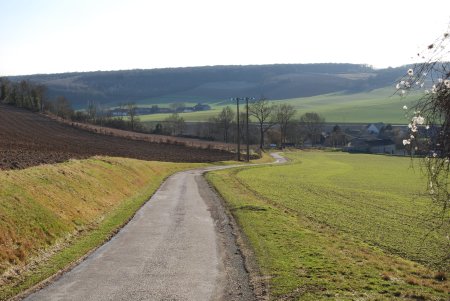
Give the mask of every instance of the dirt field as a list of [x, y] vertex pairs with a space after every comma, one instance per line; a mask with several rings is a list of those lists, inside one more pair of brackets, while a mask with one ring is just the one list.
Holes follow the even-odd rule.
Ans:
[[[179, 162], [210, 162], [234, 159], [233, 153], [214, 149], [201, 149], [201, 143], [196, 148], [180, 144], [190, 144], [171, 140], [165, 140], [172, 144], [162, 143], [154, 143], [146, 141], [127, 138], [94, 133], [52, 120], [44, 116], [9, 106], [0, 105], [0, 169], [19, 169], [41, 164], [62, 162], [72, 158], [85, 158], [98, 155], [125, 157], [147, 160]], [[212, 147], [205, 144], [204, 147]]]

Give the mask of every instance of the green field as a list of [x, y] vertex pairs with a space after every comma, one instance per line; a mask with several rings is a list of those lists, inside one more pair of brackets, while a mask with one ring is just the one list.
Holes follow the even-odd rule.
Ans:
[[[368, 92], [352, 94], [336, 93], [309, 97], [281, 100], [273, 100], [274, 104], [288, 103], [294, 106], [297, 111], [296, 119], [306, 112], [317, 112], [324, 116], [327, 122], [344, 123], [360, 123], [381, 122], [397, 124], [404, 124], [409, 122], [404, 115], [402, 108], [406, 104], [409, 108], [414, 103], [417, 97], [408, 97], [402, 98], [397, 95], [392, 95], [395, 91], [394, 88], [384, 88]], [[214, 103], [209, 103], [213, 110], [200, 112], [184, 113], [179, 114], [187, 121], [194, 122], [202, 122], [206, 121], [211, 117], [217, 115], [224, 106], [224, 101]], [[154, 114], [140, 116], [141, 121], [146, 122], [162, 121], [171, 114]], [[230, 102], [230, 106], [235, 110], [235, 104]], [[161, 108], [168, 105], [160, 103]]]
[[406, 104], [409, 108], [417, 99], [417, 97], [407, 97], [403, 98], [397, 95], [392, 95], [395, 91], [389, 88], [383, 88], [366, 93], [348, 94], [343, 94], [337, 93], [310, 97], [276, 101], [276, 103], [288, 103], [294, 106], [297, 110], [297, 115], [299, 116], [304, 113], [313, 111], [319, 113], [324, 116], [327, 122], [344, 123], [358, 123], [381, 122], [396, 124], [404, 124], [408, 122], [404, 115], [402, 108]]
[[407, 158], [324, 152], [296, 152], [286, 154], [293, 161], [286, 165], [227, 170], [210, 173], [208, 177], [228, 203], [230, 209], [247, 237], [254, 252], [262, 274], [268, 278], [272, 299], [293, 300], [447, 300], [450, 296], [450, 282], [443, 279], [436, 266], [449, 268], [447, 263], [441, 261], [448, 253], [448, 241], [445, 237], [446, 229], [430, 232], [434, 224], [426, 220], [432, 212], [429, 201], [423, 194], [425, 182], [418, 171], [411, 170], [411, 160]]
[[[207, 111], [203, 111], [186, 113], [180, 113], [179, 115], [183, 117], [185, 121], [192, 122], [206, 122], [210, 118], [217, 115], [222, 109], [224, 107], [216, 105], [211, 105], [212, 109]], [[151, 114], [149, 115], [143, 115], [139, 116], [140, 120], [141, 121], [145, 123], [148, 122], [162, 121], [166, 118], [170, 116], [172, 114]]]

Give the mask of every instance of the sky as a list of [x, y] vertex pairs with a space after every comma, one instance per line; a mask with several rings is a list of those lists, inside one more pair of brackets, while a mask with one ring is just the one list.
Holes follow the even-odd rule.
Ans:
[[377, 68], [394, 67], [411, 63], [414, 56], [447, 30], [450, 22], [450, 0], [415, 1], [391, 0], [271, 0], [89, 0], [0, 0], [0, 76], [83, 71], [140, 69], [216, 65], [240, 65], [294, 63], [349, 63], [368, 64]]

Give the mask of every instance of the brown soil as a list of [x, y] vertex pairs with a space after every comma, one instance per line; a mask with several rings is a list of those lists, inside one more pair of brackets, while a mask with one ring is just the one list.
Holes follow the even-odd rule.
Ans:
[[[97, 127], [88, 127], [81, 129], [81, 124], [63, 123], [39, 114], [5, 105], [0, 105], [0, 169], [17, 169], [44, 164], [62, 162], [72, 158], [81, 159], [99, 155], [134, 158], [143, 160], [181, 162], [208, 162], [230, 160], [234, 157], [232, 153], [221, 149], [219, 144], [212, 144], [196, 140], [182, 139], [177, 140], [172, 137], [140, 134]], [[226, 149], [230, 147], [225, 145], [222, 149]]]

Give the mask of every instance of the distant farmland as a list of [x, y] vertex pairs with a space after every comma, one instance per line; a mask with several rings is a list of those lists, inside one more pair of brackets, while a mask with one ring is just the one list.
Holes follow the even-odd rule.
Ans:
[[[364, 123], [381, 122], [395, 124], [405, 124], [409, 122], [405, 117], [402, 108], [405, 105], [411, 108], [418, 96], [412, 96], [403, 98], [397, 95], [393, 95], [395, 88], [385, 88], [366, 92], [353, 94], [345, 93], [337, 93], [291, 99], [275, 100], [271, 102], [275, 104], [287, 103], [292, 105], [297, 111], [296, 118], [307, 112], [316, 112], [324, 116], [327, 122], [340, 123]], [[230, 101], [222, 101], [214, 103], [210, 103], [212, 110], [199, 112], [183, 113], [179, 114], [187, 121], [194, 122], [205, 122], [209, 118], [218, 114], [222, 108], [228, 105], [236, 111], [236, 104]], [[154, 114], [140, 116], [141, 121], [146, 122], [162, 121], [171, 114]], [[241, 108], [244, 108], [245, 103]], [[164, 106], [164, 104], [159, 105]]]
[[292, 162], [288, 165], [258, 167], [249, 169], [228, 170], [211, 173], [208, 177], [228, 203], [231, 211], [238, 221], [249, 240], [263, 274], [268, 280], [274, 299], [289, 300], [357, 300], [408, 300], [412, 298], [422, 300], [447, 300], [450, 292], [450, 282], [440, 275], [435, 265], [448, 270], [448, 242], [444, 235], [448, 229], [429, 231], [437, 225], [428, 219], [433, 210], [427, 197], [423, 194], [424, 182], [417, 171], [410, 169], [411, 159], [404, 158], [368, 155], [353, 155], [341, 153], [307, 152], [287, 153]]

